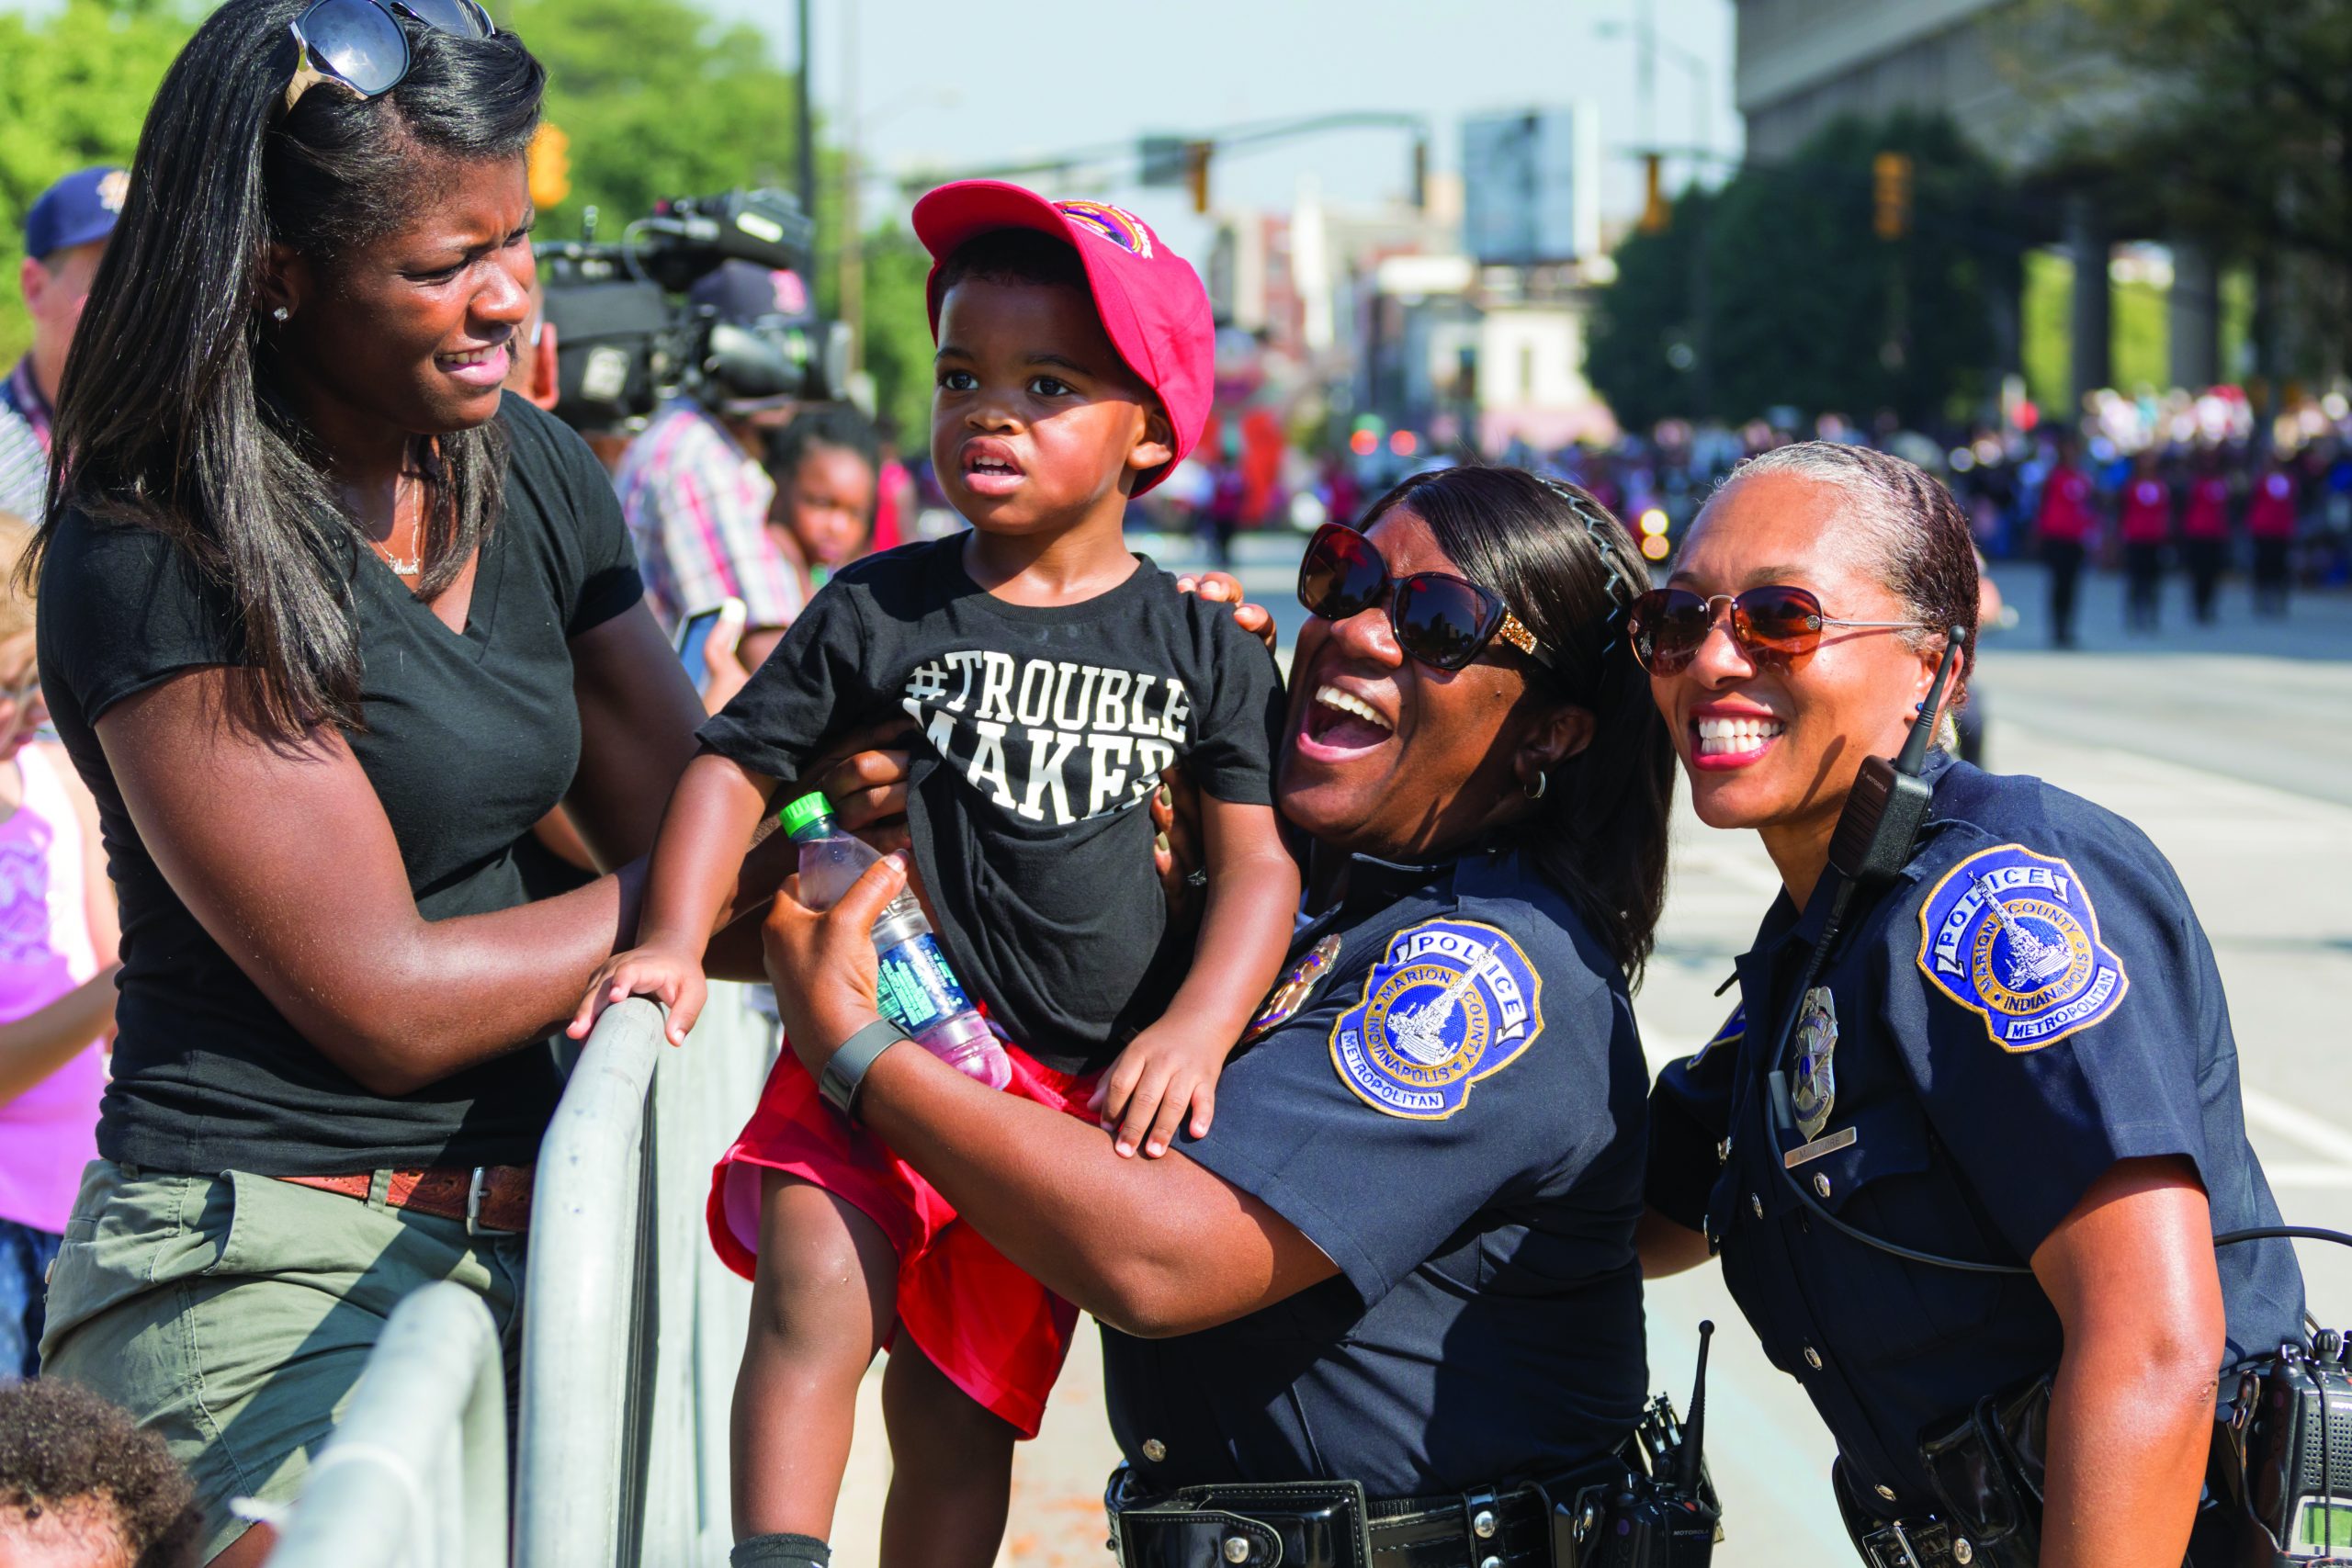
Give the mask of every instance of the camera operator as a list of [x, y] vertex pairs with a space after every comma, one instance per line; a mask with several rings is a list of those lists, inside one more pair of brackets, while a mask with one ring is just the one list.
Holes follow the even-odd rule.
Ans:
[[[775, 487], [759, 459], [763, 431], [789, 422], [792, 405], [782, 399], [732, 400], [722, 377], [674, 396], [628, 447], [615, 480], [639, 557], [648, 603], [666, 630], [673, 630], [685, 616], [733, 595], [747, 606], [741, 654], [747, 667], [757, 668], [806, 602], [798, 575], [766, 528]], [[770, 319], [800, 315], [805, 307], [805, 285], [791, 272], [730, 258], [686, 290], [690, 307], [721, 323], [754, 330]]]

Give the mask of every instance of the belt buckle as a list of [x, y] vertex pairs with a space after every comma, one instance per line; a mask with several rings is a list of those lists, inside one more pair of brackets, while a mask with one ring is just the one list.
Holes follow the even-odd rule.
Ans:
[[1864, 1537], [1864, 1541], [1879, 1568], [1924, 1568], [1924, 1564], [1901, 1521], [1888, 1522]]

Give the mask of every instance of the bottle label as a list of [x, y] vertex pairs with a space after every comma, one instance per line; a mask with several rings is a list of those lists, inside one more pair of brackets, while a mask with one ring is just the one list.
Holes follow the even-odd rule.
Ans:
[[877, 992], [879, 1007], [887, 1019], [910, 1037], [918, 1036], [957, 1014], [971, 1010], [971, 1002], [946, 961], [934, 935], [926, 931], [901, 942], [878, 955]]

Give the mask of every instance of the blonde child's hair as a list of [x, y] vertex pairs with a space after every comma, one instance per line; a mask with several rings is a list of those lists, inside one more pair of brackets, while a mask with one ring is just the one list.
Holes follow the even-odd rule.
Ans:
[[0, 639], [13, 637], [35, 628], [36, 600], [31, 582], [19, 581], [19, 568], [36, 535], [30, 523], [14, 513], [0, 509]]

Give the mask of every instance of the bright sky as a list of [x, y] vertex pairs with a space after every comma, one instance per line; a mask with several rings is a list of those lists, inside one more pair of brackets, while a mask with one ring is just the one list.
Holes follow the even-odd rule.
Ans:
[[[1148, 131], [1198, 134], [1241, 123], [1350, 110], [1408, 110], [1434, 120], [1433, 168], [1457, 170], [1458, 122], [1466, 114], [1589, 101], [1599, 108], [1604, 142], [1612, 152], [1650, 142], [1737, 151], [1741, 134], [1730, 91], [1732, 0], [1201, 0], [1149, 6], [1131, 0], [1043, 0], [989, 6], [949, 0], [810, 0], [817, 101], [841, 128], [854, 39], [856, 96], [870, 168], [891, 173], [925, 165], [965, 169], [1124, 141]], [[1306, 176], [1329, 197], [1344, 202], [1403, 194], [1408, 181], [1408, 144], [1401, 132], [1351, 131], [1220, 157], [1212, 180], [1218, 203], [1287, 209]], [[1135, 208], [1195, 261], [1205, 255], [1205, 228], [1191, 220], [1185, 192], [1114, 185], [1102, 193]], [[792, 0], [707, 0], [718, 14], [756, 21], [776, 39], [776, 58], [792, 60]], [[1614, 154], [1604, 159], [1603, 213], [1628, 216], [1640, 207], [1638, 166]], [[1659, 39], [1651, 129], [1644, 124], [1635, 28], [1653, 16]], [[899, 199], [869, 186], [871, 207]]]

